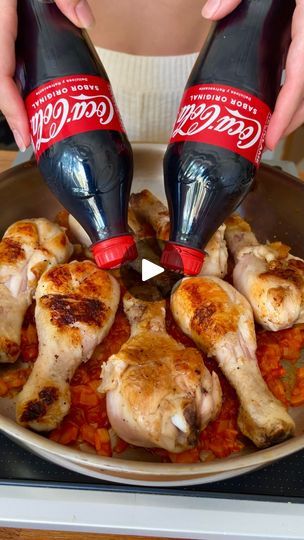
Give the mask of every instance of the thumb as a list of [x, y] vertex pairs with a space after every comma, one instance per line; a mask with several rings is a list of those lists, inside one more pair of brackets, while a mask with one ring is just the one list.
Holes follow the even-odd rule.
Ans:
[[87, 0], [55, 0], [55, 2], [58, 7], [66, 17], [72, 21], [77, 27], [87, 28], [91, 27], [94, 23], [94, 17], [91, 10]]
[[207, 0], [202, 10], [202, 16], [207, 19], [217, 20], [222, 18], [234, 10], [241, 2], [241, 0]]

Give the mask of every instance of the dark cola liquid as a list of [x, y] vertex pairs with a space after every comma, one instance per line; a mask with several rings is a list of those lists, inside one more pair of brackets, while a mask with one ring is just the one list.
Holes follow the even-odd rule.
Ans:
[[89, 133], [79, 134], [54, 145], [44, 152], [39, 161], [39, 167], [48, 186], [63, 205], [82, 225], [85, 229], [93, 243], [114, 236], [127, 233], [127, 214], [128, 202], [132, 178], [132, 160], [131, 153], [121, 141], [121, 135], [116, 132], [94, 131]]
[[166, 195], [168, 200], [171, 219], [171, 228], [170, 239], [181, 244], [186, 244], [199, 249], [203, 248], [216, 230], [238, 205], [249, 190], [255, 173], [255, 167], [252, 163], [228, 150], [210, 145], [192, 142], [184, 142], [170, 145], [164, 157], [164, 168]]
[[[290, 39], [290, 25], [295, 3], [291, 0], [243, 0], [236, 10], [216, 25], [200, 55], [194, 67], [187, 84], [187, 88], [200, 84], [212, 84], [216, 83], [240, 89], [256, 97], [273, 109], [280, 87], [284, 59]], [[231, 212], [235, 210], [250, 189], [256, 170], [256, 164], [230, 149], [206, 143], [187, 140], [169, 144], [164, 159], [165, 188], [169, 206], [172, 226], [170, 240], [177, 243], [200, 249], [205, 247], [211, 236]]]
[[[39, 157], [38, 166], [48, 186], [65, 207], [82, 225], [89, 235], [93, 243], [102, 240], [127, 233], [127, 209], [133, 171], [133, 163], [131, 147], [125, 134], [114, 130], [94, 130], [83, 133], [81, 132], [50, 145]], [[103, 80], [109, 81], [101, 63], [83, 31], [77, 28], [61, 13], [53, 2], [37, 0], [18, 0], [18, 16], [19, 26], [16, 50], [18, 63], [17, 75], [25, 98], [35, 89], [58, 78], [84, 74], [91, 76], [100, 76]]]

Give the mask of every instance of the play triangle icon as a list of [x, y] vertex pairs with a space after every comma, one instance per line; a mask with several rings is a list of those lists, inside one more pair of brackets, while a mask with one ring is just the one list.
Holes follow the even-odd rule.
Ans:
[[164, 268], [144, 258], [142, 260], [142, 281], [146, 281], [164, 272]]

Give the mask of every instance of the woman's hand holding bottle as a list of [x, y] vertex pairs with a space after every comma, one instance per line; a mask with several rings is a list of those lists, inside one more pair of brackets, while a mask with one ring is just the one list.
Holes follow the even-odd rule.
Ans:
[[[304, 121], [304, 74], [303, 70], [304, 58], [304, 4], [303, 0], [296, 0], [296, 6], [293, 17], [292, 26], [292, 41], [287, 56], [285, 81], [277, 99], [275, 109], [269, 125], [266, 137], [266, 145], [269, 149], [273, 149], [281, 138], [289, 134], [299, 127]], [[229, 13], [239, 5], [242, 0], [207, 0], [203, 8], [202, 13], [205, 18], [216, 20], [220, 19]]]
[[[1, 24], [0, 41], [0, 109], [6, 118], [14, 135], [17, 144], [22, 152], [30, 145], [30, 135], [27, 115], [24, 104], [13, 78], [15, 70], [15, 43], [17, 32], [17, 0], [0, 0], [0, 20]], [[86, 0], [54, 0], [62, 12], [77, 26], [86, 28], [92, 25], [94, 21], [94, 17]]]

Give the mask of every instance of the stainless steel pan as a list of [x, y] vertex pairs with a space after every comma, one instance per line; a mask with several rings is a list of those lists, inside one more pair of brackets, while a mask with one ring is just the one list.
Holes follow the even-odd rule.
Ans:
[[[151, 456], [147, 456], [140, 450], [131, 456], [120, 458], [104, 458], [59, 445], [16, 424], [14, 420], [14, 401], [0, 398], [0, 430], [28, 449], [53, 462], [79, 472], [102, 479], [140, 485], [185, 485], [205, 483], [232, 477], [257, 468], [296, 451], [304, 447], [304, 406], [293, 410], [292, 415], [296, 422], [296, 436], [289, 440], [266, 450], [247, 449], [245, 454], [238, 455], [208, 463], [188, 464], [169, 464], [151, 462]], [[262, 165], [253, 188], [241, 206], [241, 213], [251, 224], [259, 240], [263, 241], [278, 239], [292, 246], [292, 254], [304, 257], [302, 226], [304, 211], [304, 183], [278, 169]], [[0, 199], [1, 203], [0, 228], [1, 233], [13, 222], [22, 218], [45, 216], [52, 219], [61, 207], [44, 184], [34, 163], [27, 163], [0, 174]], [[164, 199], [162, 176], [162, 157], [165, 148], [161, 145], [134, 145], [135, 169], [134, 190], [137, 191], [145, 187], [150, 189], [159, 197]]]

